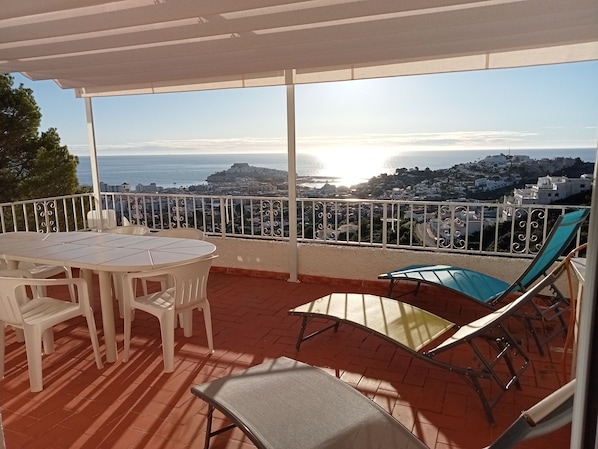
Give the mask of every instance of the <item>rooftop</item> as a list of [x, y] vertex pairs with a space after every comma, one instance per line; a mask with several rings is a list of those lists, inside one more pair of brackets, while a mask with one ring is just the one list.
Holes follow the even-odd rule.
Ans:
[[[532, 359], [532, 364], [522, 376], [523, 389], [508, 392], [494, 409], [497, 425], [489, 425], [476, 394], [459, 377], [418, 360], [381, 339], [349, 326], [340, 326], [338, 333], [328, 332], [304, 343], [299, 351], [294, 350], [301, 319], [287, 315], [288, 309], [335, 291], [365, 292], [384, 295], [388, 284], [377, 281], [364, 285], [351, 285], [328, 279], [297, 283], [284, 280], [227, 274], [213, 267], [208, 286], [214, 332], [215, 352], [209, 355], [201, 314], [195, 313], [195, 336], [187, 340], [178, 329], [175, 338], [175, 372], [164, 375], [158, 323], [154, 318], [139, 312], [134, 321], [130, 362], [106, 363], [101, 371], [96, 368], [83, 319], [56, 328], [56, 353], [43, 357], [44, 390], [39, 393], [30, 393], [24, 344], [17, 343], [13, 331], [7, 332], [5, 379], [0, 382], [0, 395], [7, 447], [27, 449], [42, 448], [165, 448], [172, 449], [204, 447], [207, 405], [190, 393], [190, 387], [283, 355], [320, 367], [343, 380], [374, 400], [434, 449], [484, 447], [503, 431], [521, 412], [562, 385], [570, 367], [570, 357], [563, 362], [564, 339], [554, 339], [548, 354], [541, 357], [516, 320], [510, 324], [512, 332], [520, 336]], [[487, 312], [471, 303], [427, 287], [418, 297], [404, 296], [402, 300], [412, 302], [455, 322], [469, 321]], [[214, 437], [213, 449], [242, 449], [255, 447], [236, 429]], [[570, 426], [548, 437], [525, 443], [521, 448], [569, 447]], [[122, 321], [117, 320], [117, 342], [122, 352]], [[99, 301], [96, 297], [96, 322], [100, 324]], [[50, 290], [51, 294], [67, 296], [67, 292]]]

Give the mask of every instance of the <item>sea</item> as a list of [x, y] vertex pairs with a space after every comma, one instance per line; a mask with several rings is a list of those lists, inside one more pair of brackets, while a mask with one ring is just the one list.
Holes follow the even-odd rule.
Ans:
[[[272, 153], [230, 154], [193, 154], [98, 156], [98, 162], [100, 181], [110, 185], [120, 185], [127, 182], [133, 189], [139, 184], [147, 185], [152, 183], [165, 188], [205, 184], [208, 176], [216, 172], [229, 169], [234, 163], [247, 163], [253, 166], [277, 169], [287, 171], [287, 157], [285, 153]], [[297, 176], [318, 177], [313, 181], [315, 185], [327, 182], [338, 184], [345, 181], [355, 185], [385, 173], [392, 174], [397, 168], [442, 169], [458, 164], [479, 161], [487, 156], [501, 154], [501, 151], [491, 150], [429, 151], [402, 151], [379, 158], [372, 164], [371, 152], [364, 152], [364, 160], [336, 160], [316, 154], [297, 154]], [[585, 162], [595, 162], [597, 149], [587, 148], [578, 149], [558, 149], [510, 150], [508, 154], [515, 155], [526, 155], [533, 159], [564, 157], [578, 157]], [[77, 173], [80, 185], [92, 185], [90, 160], [89, 156], [80, 156]], [[346, 176], [348, 171], [355, 172], [350, 179]]]

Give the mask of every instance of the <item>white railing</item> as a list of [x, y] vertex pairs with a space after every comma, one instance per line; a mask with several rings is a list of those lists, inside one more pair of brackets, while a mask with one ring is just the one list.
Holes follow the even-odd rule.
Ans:
[[20, 231], [52, 232], [81, 230], [87, 228], [86, 216], [93, 203], [93, 195], [89, 193], [57, 197], [0, 204], [0, 224], [2, 233]]
[[[532, 256], [539, 250], [556, 218], [572, 207], [535, 205], [515, 207], [497, 203], [439, 202], [343, 199], [299, 198], [297, 202], [297, 238], [299, 242], [338, 245], [348, 245], [483, 254]], [[218, 196], [163, 194], [102, 193], [102, 207], [116, 210], [117, 224], [122, 224], [125, 217], [131, 224], [143, 224], [153, 229], [163, 229], [175, 227], [197, 227], [207, 234], [225, 237], [284, 241], [289, 239], [288, 199], [283, 197]], [[54, 232], [87, 229], [87, 212], [92, 208], [93, 198], [92, 193], [0, 204], [1, 232], [24, 231]], [[584, 229], [578, 235], [576, 244], [585, 241]]]

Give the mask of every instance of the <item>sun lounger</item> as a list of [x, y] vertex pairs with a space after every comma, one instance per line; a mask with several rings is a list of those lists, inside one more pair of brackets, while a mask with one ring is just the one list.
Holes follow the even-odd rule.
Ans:
[[[258, 449], [387, 449], [391, 448], [412, 449], [429, 449], [422, 441], [372, 400], [348, 384], [318, 368], [285, 357], [281, 357], [213, 381], [192, 387], [191, 392], [208, 404], [207, 425], [204, 449], [208, 449], [212, 438], [236, 427], [243, 431]], [[512, 448], [518, 442], [551, 432], [571, 420], [573, 387], [569, 384], [555, 392], [522, 415], [489, 449], [501, 449]], [[230, 425], [212, 430], [214, 410], [221, 412], [231, 421]]]
[[[283, 357], [208, 383], [192, 387], [191, 392], [209, 404], [205, 449], [207, 449], [211, 438], [235, 426], [239, 427], [259, 449], [338, 449], [363, 448], [374, 449], [396, 448], [427, 449], [426, 445], [420, 442], [413, 434], [375, 403], [352, 387], [320, 369]], [[212, 431], [212, 415], [215, 408], [232, 420], [231, 426]]]
[[[495, 309], [515, 293], [525, 292], [539, 279], [547, 275], [556, 261], [568, 249], [581, 225], [589, 215], [589, 209], [581, 209], [561, 215], [555, 224], [541, 249], [523, 274], [512, 284], [480, 272], [459, 267], [443, 265], [413, 265], [378, 275], [378, 279], [388, 279], [390, 284], [387, 296], [392, 298], [395, 285], [403, 280], [417, 283], [415, 290], [416, 295], [421, 284], [429, 284], [444, 288], [491, 309]], [[556, 335], [567, 330], [567, 324], [561, 315], [569, 309], [569, 301], [555, 286], [551, 285], [554, 295], [540, 305], [533, 301], [534, 311], [524, 316], [528, 328], [535, 338], [539, 351], [543, 352], [543, 346]], [[532, 320], [559, 322], [557, 328], [541, 341], [533, 325]]]
[[[514, 315], [528, 300], [554, 281], [554, 276], [549, 275], [523, 295], [499, 309], [462, 327], [415, 306], [393, 299], [367, 294], [345, 293], [334, 293], [291, 309], [288, 314], [302, 317], [302, 323], [296, 346], [298, 351], [301, 343], [331, 328], [338, 329], [339, 324], [344, 323], [361, 329], [380, 337], [406, 351], [415, 357], [460, 375], [477, 393], [490, 422], [494, 422], [492, 409], [503, 395], [512, 387], [520, 388], [519, 378], [531, 362], [517, 339], [512, 336], [503, 323], [509, 317]], [[441, 355], [460, 345], [466, 345], [477, 362], [477, 366], [458, 366], [451, 363], [450, 357]], [[307, 325], [314, 318], [323, 318], [334, 323], [305, 336]], [[486, 391], [481, 384], [481, 379], [497, 387], [487, 386]]]

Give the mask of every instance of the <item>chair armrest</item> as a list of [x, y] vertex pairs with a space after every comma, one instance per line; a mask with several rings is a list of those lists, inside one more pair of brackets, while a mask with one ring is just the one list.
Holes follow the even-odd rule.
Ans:
[[[41, 279], [29, 278], [23, 277], [21, 282], [16, 286], [28, 286], [32, 287], [47, 286], [75, 286], [77, 291], [77, 296], [81, 304], [88, 306], [90, 302], [88, 284], [84, 278], [61, 278]], [[18, 269], [13, 271], [19, 271]]]
[[123, 282], [129, 283], [135, 280], [140, 280], [144, 279], [171, 275], [171, 271], [172, 267], [168, 267], [170, 268], [166, 268], [158, 270], [152, 270], [148, 271], [138, 272], [125, 273], [123, 276]]
[[[174, 265], [164, 268], [156, 270], [152, 270], [140, 272], [135, 272], [127, 273], [123, 275], [123, 282], [131, 282], [132, 280], [139, 279], [158, 277], [163, 276], [167, 276], [171, 275], [172, 269], [178, 266], [187, 265], [194, 262], [187, 262], [182, 264]], [[210, 260], [214, 259], [218, 257], [217, 255], [212, 255], [200, 260]]]
[[23, 277], [23, 285], [42, 286], [49, 286], [70, 285], [74, 285], [80, 288], [87, 288], [87, 281], [83, 278], [57, 278], [43, 279], [27, 278]]

